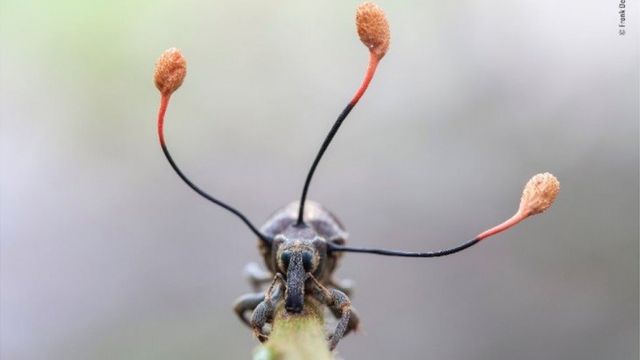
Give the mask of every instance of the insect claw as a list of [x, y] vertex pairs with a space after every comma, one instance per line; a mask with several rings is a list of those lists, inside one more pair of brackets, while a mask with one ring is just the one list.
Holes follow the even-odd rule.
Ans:
[[258, 331], [254, 331], [254, 334], [258, 340], [262, 343], [266, 342], [269, 338], [269, 336], [262, 333]]

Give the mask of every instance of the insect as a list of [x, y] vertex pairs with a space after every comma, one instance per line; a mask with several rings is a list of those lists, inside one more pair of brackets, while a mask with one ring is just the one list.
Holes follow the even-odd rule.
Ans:
[[258, 246], [268, 272], [255, 265], [249, 267], [250, 278], [256, 290], [262, 285], [270, 284], [265, 292], [258, 292], [245, 295], [238, 299], [234, 309], [240, 319], [250, 327], [261, 342], [268, 339], [268, 325], [273, 321], [275, 308], [283, 302], [285, 311], [290, 314], [302, 313], [307, 298], [311, 298], [328, 307], [338, 320], [335, 330], [328, 338], [328, 347], [333, 350], [344, 335], [358, 328], [359, 320], [349, 300], [350, 289], [346, 284], [333, 278], [333, 274], [343, 253], [348, 252], [407, 257], [438, 257], [450, 255], [468, 248], [487, 238], [510, 228], [526, 218], [544, 211], [549, 208], [559, 192], [559, 183], [553, 175], [546, 173], [534, 175], [525, 186], [517, 212], [506, 221], [481, 233], [472, 239], [453, 248], [431, 252], [414, 252], [354, 247], [346, 246], [347, 234], [343, 226], [333, 214], [317, 203], [307, 200], [307, 195], [313, 175], [322, 157], [342, 123], [366, 91], [380, 61], [388, 50], [390, 39], [389, 27], [385, 15], [377, 5], [366, 2], [357, 8], [356, 19], [358, 35], [369, 51], [369, 63], [363, 81], [351, 100], [340, 114], [327, 135], [308, 172], [300, 200], [292, 203], [277, 211], [259, 230], [240, 211], [210, 195], [189, 180], [175, 163], [167, 148], [163, 130], [164, 119], [171, 94], [182, 84], [186, 74], [186, 61], [178, 49], [165, 50], [156, 64], [155, 83], [162, 95], [158, 115], [158, 135], [162, 150], [172, 168], [185, 183], [200, 195], [232, 213], [245, 223], [258, 239]]

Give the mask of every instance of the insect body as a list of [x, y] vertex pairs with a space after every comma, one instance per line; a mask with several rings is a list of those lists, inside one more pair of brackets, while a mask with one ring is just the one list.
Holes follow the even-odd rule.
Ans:
[[[428, 252], [409, 252], [392, 250], [351, 247], [346, 245], [347, 234], [338, 219], [317, 203], [306, 201], [308, 189], [317, 166], [340, 126], [363, 95], [372, 79], [379, 63], [388, 50], [390, 37], [388, 23], [381, 9], [374, 4], [366, 3], [358, 8], [356, 19], [357, 29], [361, 40], [369, 50], [369, 64], [362, 83], [351, 100], [340, 114], [327, 135], [307, 174], [300, 201], [292, 203], [274, 214], [261, 229], [257, 229], [240, 211], [210, 195], [188, 179], [173, 160], [166, 145], [163, 127], [165, 114], [171, 95], [182, 83], [186, 74], [186, 61], [178, 49], [169, 49], [162, 54], [156, 65], [155, 83], [162, 95], [158, 115], [158, 135], [162, 151], [173, 169], [184, 182], [201, 196], [236, 215], [259, 238], [259, 247], [269, 273], [254, 264], [247, 267], [256, 293], [244, 295], [236, 301], [235, 310], [241, 320], [251, 327], [259, 340], [264, 342], [268, 337], [267, 324], [272, 323], [275, 309], [282, 303], [287, 314], [295, 315], [304, 311], [305, 301], [311, 299], [327, 306], [338, 319], [336, 328], [329, 338], [329, 346], [332, 350], [344, 335], [357, 328], [359, 320], [351, 305], [349, 298], [350, 288], [331, 277], [343, 252], [349, 252], [406, 257], [438, 257], [454, 254], [512, 227], [528, 217], [542, 212], [549, 208], [559, 191], [559, 184], [556, 178], [549, 173], [539, 174], [531, 178], [525, 187], [518, 210], [513, 216], [500, 224], [485, 231], [458, 246], [444, 250]], [[259, 292], [260, 286], [270, 284], [265, 292]]]
[[[284, 302], [285, 311], [295, 314], [302, 312], [306, 296], [327, 306], [338, 319], [336, 330], [330, 338], [330, 349], [334, 347], [345, 334], [357, 328], [358, 319], [351, 306], [348, 296], [350, 289], [331, 278], [341, 253], [327, 251], [333, 246], [344, 245], [347, 235], [339, 221], [318, 203], [309, 202], [305, 210], [305, 224], [297, 224], [299, 202], [294, 202], [274, 214], [261, 229], [262, 233], [274, 239], [270, 244], [260, 243], [260, 248], [269, 273], [259, 271], [254, 263], [248, 269], [249, 275], [254, 285], [272, 282], [265, 293], [248, 294], [238, 299], [234, 308], [239, 317], [253, 329], [259, 340], [267, 339], [264, 329], [265, 325], [273, 320], [273, 314], [279, 302]], [[253, 311], [251, 318], [245, 317], [248, 311]]]

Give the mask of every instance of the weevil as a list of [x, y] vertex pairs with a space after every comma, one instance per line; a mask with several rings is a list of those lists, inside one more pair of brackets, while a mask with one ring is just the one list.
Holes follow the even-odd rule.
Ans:
[[[234, 309], [239, 318], [250, 327], [260, 341], [268, 340], [268, 325], [273, 322], [275, 309], [282, 304], [287, 313], [293, 315], [299, 314], [304, 310], [305, 300], [312, 299], [327, 306], [338, 320], [335, 330], [328, 338], [328, 347], [333, 350], [344, 335], [358, 328], [359, 318], [352, 306], [349, 297], [351, 289], [348, 283], [334, 279], [333, 274], [343, 253], [348, 252], [407, 257], [437, 257], [450, 255], [468, 248], [487, 238], [510, 228], [530, 216], [543, 212], [551, 206], [559, 191], [559, 183], [555, 177], [548, 173], [537, 174], [529, 180], [525, 186], [517, 212], [509, 219], [479, 234], [472, 239], [453, 248], [430, 252], [414, 252], [354, 247], [347, 246], [347, 233], [344, 227], [334, 215], [318, 203], [306, 200], [312, 177], [323, 155], [343, 122], [368, 88], [379, 63], [388, 50], [390, 39], [389, 27], [385, 15], [376, 4], [366, 3], [359, 6], [356, 15], [356, 24], [359, 37], [369, 51], [369, 64], [362, 82], [351, 100], [340, 114], [325, 138], [307, 174], [300, 200], [289, 204], [272, 215], [259, 230], [240, 211], [210, 195], [192, 182], [178, 167], [166, 146], [163, 127], [165, 115], [171, 94], [180, 87], [186, 75], [186, 61], [179, 50], [173, 48], [165, 51], [156, 64], [155, 83], [161, 94], [160, 107], [158, 113], [158, 136], [162, 151], [172, 168], [185, 183], [201, 196], [236, 215], [258, 237], [258, 247], [268, 271], [263, 270], [256, 264], [250, 264], [248, 271], [255, 292], [242, 296], [236, 301]], [[265, 284], [270, 284], [264, 292], [257, 291]]]

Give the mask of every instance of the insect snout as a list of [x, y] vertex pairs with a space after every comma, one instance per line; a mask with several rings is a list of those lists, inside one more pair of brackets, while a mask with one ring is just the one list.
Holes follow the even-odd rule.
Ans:
[[296, 251], [286, 251], [282, 252], [281, 257], [282, 270], [286, 273], [286, 284], [285, 309], [291, 313], [298, 313], [302, 312], [304, 304], [304, 293], [305, 283], [307, 279], [307, 273], [312, 270], [313, 261], [313, 256], [311, 252], [302, 250]]

